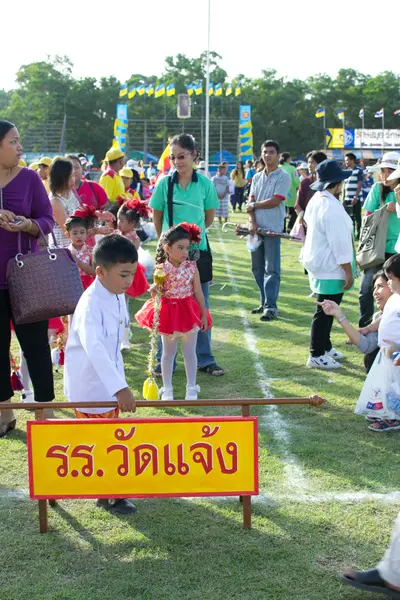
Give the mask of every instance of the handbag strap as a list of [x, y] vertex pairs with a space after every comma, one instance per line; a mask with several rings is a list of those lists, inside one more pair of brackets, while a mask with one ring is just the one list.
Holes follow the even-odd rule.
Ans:
[[[173, 227], [173, 187], [174, 185], [172, 176], [168, 176], [168, 184], [167, 199], [168, 217], [169, 227]], [[207, 234], [205, 232], [205, 238], [207, 246], [207, 251], [211, 253], [211, 250]]]
[[168, 217], [169, 227], [173, 227], [173, 186], [174, 184], [171, 176], [168, 176], [168, 188], [167, 199]]

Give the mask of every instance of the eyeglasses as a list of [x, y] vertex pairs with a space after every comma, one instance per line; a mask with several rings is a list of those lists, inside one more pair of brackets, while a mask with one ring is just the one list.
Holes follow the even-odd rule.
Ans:
[[182, 154], [178, 156], [170, 155], [169, 159], [173, 162], [177, 160], [180, 161], [184, 160], [188, 155], [189, 157], [191, 153], [189, 152]]

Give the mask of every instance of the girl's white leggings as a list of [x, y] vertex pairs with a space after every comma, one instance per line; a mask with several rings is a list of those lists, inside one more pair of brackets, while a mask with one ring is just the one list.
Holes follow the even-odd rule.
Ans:
[[161, 363], [161, 367], [164, 389], [168, 390], [172, 389], [172, 384], [173, 364], [177, 351], [179, 339], [181, 339], [181, 345], [184, 358], [184, 362], [188, 387], [196, 387], [197, 364], [196, 347], [198, 331], [186, 333], [179, 336], [161, 336], [163, 348]]

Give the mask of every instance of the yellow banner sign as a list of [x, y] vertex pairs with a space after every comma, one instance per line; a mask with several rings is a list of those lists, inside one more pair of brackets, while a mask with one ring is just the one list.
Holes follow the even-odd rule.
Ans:
[[258, 495], [258, 441], [257, 418], [223, 417], [209, 419], [201, 417], [194, 418], [126, 419], [35, 421], [28, 422], [28, 446], [30, 495], [32, 499], [150, 497], [242, 495]]

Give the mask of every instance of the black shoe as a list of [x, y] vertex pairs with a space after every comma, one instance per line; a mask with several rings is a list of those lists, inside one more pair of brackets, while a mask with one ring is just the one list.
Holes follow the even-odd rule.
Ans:
[[215, 377], [223, 376], [224, 374], [224, 370], [215, 363], [211, 363], [213, 364], [207, 365], [208, 366], [198, 368], [199, 371]]
[[270, 310], [266, 310], [260, 319], [260, 321], [266, 322], [268, 321], [272, 321], [276, 319], [277, 319], [277, 315], [272, 311]]
[[134, 504], [130, 500], [126, 499], [98, 499], [96, 505], [101, 508], [103, 508], [108, 511], [114, 514], [119, 514], [123, 515], [136, 513], [136, 508]]
[[260, 306], [251, 310], [251, 314], [260, 314], [264, 312], [264, 307], [262, 306]]

